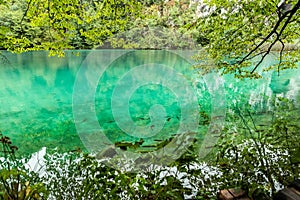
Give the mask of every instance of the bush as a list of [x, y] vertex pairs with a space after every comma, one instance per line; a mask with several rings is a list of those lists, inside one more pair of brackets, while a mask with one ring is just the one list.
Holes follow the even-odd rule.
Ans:
[[274, 111], [262, 115], [258, 114], [248, 106], [243, 110], [236, 108], [229, 116], [234, 123], [230, 123], [222, 135], [222, 140], [219, 146], [217, 158], [218, 163], [222, 171], [227, 187], [232, 187], [239, 186], [246, 190], [251, 194], [257, 189], [261, 189], [272, 195], [277, 191], [299, 177], [300, 173], [299, 169], [300, 165], [300, 135], [299, 130], [300, 126], [299, 115], [299, 108], [297, 108], [295, 102], [279, 97], [274, 100]]

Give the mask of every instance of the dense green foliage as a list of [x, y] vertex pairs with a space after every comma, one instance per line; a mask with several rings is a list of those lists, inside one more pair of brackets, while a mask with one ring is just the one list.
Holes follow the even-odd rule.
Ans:
[[58, 51], [66, 49], [75, 49], [92, 48], [101, 44], [106, 38], [127, 28], [128, 22], [134, 19], [140, 10], [140, 3], [133, 0], [123, 0], [111, 1], [107, 0], [98, 2], [86, 0], [81, 1], [73, 0], [69, 1], [27, 0], [19, 1], [5, 1], [5, 3], [0, 5], [0, 46], [14, 52], [21, 52], [33, 50], [51, 50], [51, 53], [62, 53]]
[[[123, 34], [120, 34], [113, 37], [114, 44], [119, 47], [131, 48], [154, 49], [194, 49], [199, 48], [197, 40], [199, 34], [195, 27], [197, 20], [196, 14], [197, 4], [193, 4], [189, 5], [189, 1], [185, 0], [179, 2], [175, 1], [170, 1], [166, 3], [162, 1], [156, 1], [150, 4], [144, 4], [143, 11], [140, 16], [131, 24], [131, 28]], [[119, 38], [123, 38], [120, 43]]]
[[43, 199], [48, 193], [43, 183], [38, 181], [39, 179], [38, 174], [32, 172], [27, 169], [24, 164], [26, 160], [21, 160], [16, 158], [16, 152], [18, 149], [18, 147], [14, 146], [11, 141], [7, 136], [3, 136], [0, 132], [0, 155], [1, 159], [0, 168], [0, 199], [9, 200], [14, 199], [18, 200], [37, 199]]

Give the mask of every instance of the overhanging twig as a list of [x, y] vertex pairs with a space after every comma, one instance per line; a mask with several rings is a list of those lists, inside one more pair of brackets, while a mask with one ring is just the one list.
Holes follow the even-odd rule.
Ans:
[[[254, 72], [263, 61], [267, 55], [271, 52], [272, 47], [278, 42], [280, 42], [282, 44], [281, 36], [283, 32], [286, 28], [292, 21], [292, 18], [297, 11], [299, 10], [300, 6], [300, 0], [298, 0], [298, 1], [295, 5], [290, 11], [285, 13], [281, 15], [273, 28], [269, 34], [245, 56], [242, 59], [235, 63], [239, 65], [248, 60], [252, 57], [253, 58], [252, 54], [258, 50], [264, 44], [265, 44], [275, 33], [276, 37], [272, 43], [270, 45], [265, 53], [263, 53], [263, 55], [259, 62], [257, 63], [251, 72], [252, 75]], [[278, 33], [278, 30], [279, 28], [282, 23], [283, 21], [284, 23], [282, 27]], [[281, 57], [284, 47], [284, 45], [283, 48], [281, 50]], [[282, 62], [282, 57], [281, 60]], [[284, 21], [285, 19], [285, 23]]]

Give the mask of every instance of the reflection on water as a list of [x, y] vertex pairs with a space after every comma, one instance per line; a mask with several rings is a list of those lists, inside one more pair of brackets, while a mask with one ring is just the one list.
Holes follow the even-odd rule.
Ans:
[[[17, 55], [6, 52], [2, 52], [6, 57], [8, 61], [2, 60], [0, 64], [0, 129], [6, 135], [10, 136], [21, 149], [28, 152], [36, 151], [45, 146], [52, 148], [56, 147], [63, 151], [79, 147], [84, 148], [75, 128], [72, 107], [72, 98], [74, 85], [78, 70], [91, 51], [81, 51], [79, 56], [75, 56], [72, 52], [67, 52], [65, 58], [49, 57], [46, 52], [34, 52]], [[257, 80], [237, 80], [229, 75], [223, 76], [226, 100], [225, 107], [240, 106], [250, 103], [258, 112], [265, 112], [271, 109], [271, 97], [275, 95], [281, 95], [289, 98], [296, 99], [300, 88], [300, 70], [285, 70], [279, 75], [275, 72], [266, 73], [263, 79]], [[178, 129], [181, 113], [181, 104], [176, 95], [169, 89], [157, 84], [147, 84], [135, 89], [134, 93], [130, 94], [129, 111], [132, 121], [139, 126], [146, 126], [151, 124], [151, 117], [149, 113], [152, 105], [159, 104], [163, 106], [166, 113], [164, 127], [159, 134], [144, 143], [148, 145], [155, 140], [166, 139]], [[114, 88], [120, 79], [135, 66], [143, 64], [143, 59], [131, 57], [130, 60], [119, 60], [110, 64], [98, 81], [98, 85], [95, 92], [95, 109], [99, 123], [110, 140], [114, 142], [131, 139], [136, 141], [140, 140], [127, 134], [115, 122], [111, 109], [111, 105]], [[194, 88], [197, 95], [200, 110], [199, 129], [205, 134], [207, 122], [206, 117], [211, 117], [211, 98], [217, 94], [212, 95], [208, 90], [207, 80], [200, 76], [195, 76], [196, 72], [189, 67], [190, 63], [175, 59], [165, 52], [159, 59], [164, 60], [163, 64], [175, 66], [176, 70], [187, 69], [191, 70], [181, 72], [184, 76], [196, 78], [191, 80], [191, 84]], [[88, 126], [90, 113], [86, 113], [86, 118], [79, 122]], [[100, 58], [107, 59], [104, 54], [105, 50], [101, 50], [96, 53]], [[145, 79], [148, 73], [138, 75], [141, 79]], [[132, 82], [137, 81], [132, 77], [126, 78]], [[145, 57], [144, 62], [151, 62]], [[82, 97], [86, 95], [83, 90]]]

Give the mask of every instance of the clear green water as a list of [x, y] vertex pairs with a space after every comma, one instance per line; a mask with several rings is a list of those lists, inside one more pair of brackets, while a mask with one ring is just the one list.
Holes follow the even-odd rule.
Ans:
[[[282, 72], [279, 78], [276, 73], [266, 73], [262, 80], [237, 80], [228, 75], [217, 81], [213, 76], [205, 77], [198, 75], [196, 70], [192, 68], [188, 59], [167, 52], [157, 51], [148, 51], [132, 52], [124, 56], [113, 58], [109, 64], [102, 64], [109, 60], [108, 56], [113, 56], [112, 50], [99, 50], [97, 51], [82, 51], [76, 56], [71, 52], [66, 52], [65, 58], [49, 57], [46, 52], [31, 52], [18, 55], [6, 52], [2, 52], [0, 64], [0, 129], [4, 134], [9, 136], [22, 152], [31, 152], [38, 151], [41, 147], [56, 148], [60, 151], [66, 151], [78, 148], [85, 149], [75, 125], [73, 101], [74, 95], [74, 85], [83, 75], [88, 81], [92, 79], [88, 73], [84, 74], [84, 69], [93, 64], [96, 73], [98, 65], [105, 65], [106, 67], [101, 77], [98, 78], [94, 93], [95, 112], [101, 131], [111, 143], [122, 141], [137, 141], [144, 136], [133, 135], [124, 131], [116, 121], [111, 107], [116, 105], [115, 112], [118, 112], [118, 97], [123, 98], [121, 94], [116, 94], [116, 102], [113, 97], [116, 86], [121, 85], [118, 91], [126, 90], [119, 81], [123, 79], [129, 81], [149, 80], [153, 78], [151, 72], [137, 75], [138, 79], [128, 77], [124, 78], [124, 74], [134, 72], [135, 66], [142, 66], [148, 63], [158, 63], [169, 66], [182, 74], [182, 77], [187, 79], [197, 98], [199, 112], [197, 130], [200, 141], [206, 134], [210, 119], [224, 114], [224, 109], [228, 109], [234, 106], [242, 106], [249, 103], [259, 112], [263, 113], [271, 109], [269, 96], [282, 95], [293, 99], [297, 99], [300, 86], [300, 73], [299, 69]], [[154, 82], [139, 85], [130, 96], [128, 100], [128, 111], [132, 121], [138, 126], [147, 127], [149, 130], [156, 127], [151, 122], [149, 111], [153, 105], [163, 105], [165, 112], [162, 128], [155, 134], [144, 137], [146, 145], [153, 145], [159, 140], [167, 139], [176, 134], [180, 126], [180, 119], [183, 114], [181, 108], [184, 107], [188, 109], [190, 105], [179, 100], [183, 98], [172, 92], [174, 90]], [[88, 130], [91, 126], [89, 122], [90, 112], [82, 111], [80, 125]], [[75, 93], [81, 95], [83, 100], [89, 95], [84, 90], [80, 90]], [[268, 65], [275, 60], [271, 57], [263, 64]], [[88, 56], [92, 54], [97, 57], [98, 63], [93, 63], [93, 57]], [[119, 116], [126, 118], [126, 113], [120, 112], [123, 108], [121, 105]], [[84, 83], [81, 87], [89, 87], [90, 83]], [[172, 81], [172, 75], [163, 77]], [[122, 121], [126, 126], [127, 121]]]

